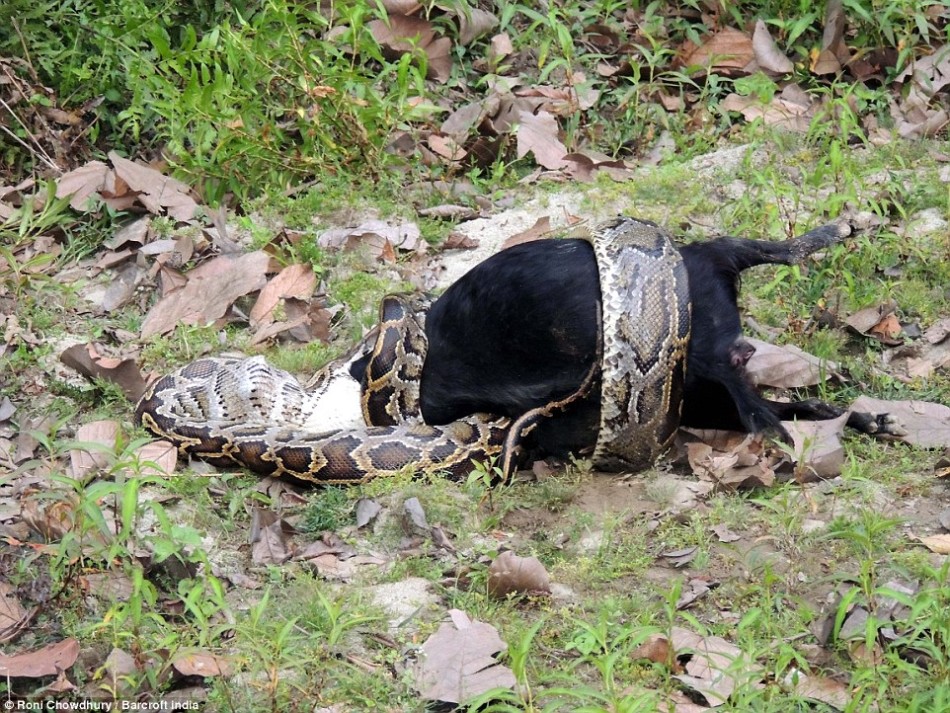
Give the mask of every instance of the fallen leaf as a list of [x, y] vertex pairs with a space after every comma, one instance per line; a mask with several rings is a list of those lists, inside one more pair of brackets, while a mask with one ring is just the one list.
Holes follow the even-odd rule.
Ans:
[[932, 552], [943, 555], [950, 555], [950, 534], [939, 534], [935, 535], [919, 537], [918, 540], [928, 548]]
[[727, 525], [723, 524], [718, 524], [710, 527], [710, 529], [717, 537], [720, 542], [727, 543], [733, 542], [741, 539], [741, 536], [730, 530]]
[[135, 451], [135, 456], [140, 465], [140, 472], [144, 475], [170, 476], [174, 474], [177, 463], [178, 451], [173, 443], [163, 440], [159, 440], [143, 445]]
[[70, 206], [75, 210], [82, 212], [95, 208], [89, 205], [89, 199], [94, 195], [98, 195], [99, 191], [104, 187], [106, 176], [110, 171], [107, 165], [99, 161], [91, 161], [85, 165], [64, 174], [57, 181], [56, 198], [70, 197]]
[[716, 587], [719, 586], [719, 582], [711, 581], [698, 577], [689, 580], [682, 589], [680, 596], [676, 603], [677, 610], [684, 610], [688, 608], [697, 601], [705, 596]]
[[170, 217], [180, 221], [189, 221], [196, 215], [198, 204], [189, 196], [190, 188], [185, 184], [150, 167], [139, 164], [124, 158], [113, 151], [107, 155], [113, 165], [116, 177], [124, 181], [130, 189], [139, 193], [138, 199], [152, 214], [166, 213]]
[[[103, 420], [84, 424], [77, 429], [75, 439], [80, 445], [70, 450], [71, 477], [81, 480], [88, 476], [90, 472], [107, 468], [113, 459], [120, 428], [118, 422], [109, 420]], [[85, 448], [86, 443], [97, 447]]]
[[840, 438], [843, 433], [848, 414], [846, 413], [837, 418], [815, 421], [805, 421], [783, 422], [783, 425], [792, 437], [795, 459], [798, 465], [795, 471], [799, 482], [812, 482], [817, 479], [828, 479], [840, 475], [845, 459], [844, 448]]
[[16, 407], [13, 405], [8, 396], [4, 396], [2, 400], [0, 400], [0, 422], [8, 421], [16, 412]]
[[135, 247], [141, 247], [146, 243], [151, 225], [153, 219], [149, 216], [144, 216], [125, 225], [120, 229], [110, 238], [104, 241], [103, 245], [114, 251], [124, 247], [131, 243]]
[[500, 248], [503, 250], [516, 245], [541, 239], [551, 232], [550, 216], [544, 216], [537, 219], [535, 223], [528, 229], [513, 235], [506, 239]]
[[263, 288], [267, 281], [266, 275], [270, 268], [271, 257], [262, 250], [235, 257], [223, 255], [205, 263], [188, 274], [188, 281], [184, 287], [165, 296], [151, 308], [143, 321], [141, 335], [143, 339], [170, 332], [180, 324], [206, 326], [223, 317], [237, 298]]
[[414, 529], [421, 534], [428, 534], [429, 528], [424, 510], [421, 505], [420, 501], [415, 497], [411, 497], [404, 502], [403, 506], [403, 510], [411, 529]]
[[512, 671], [495, 660], [492, 656], [506, 649], [506, 644], [502, 641], [494, 627], [486, 623], [472, 620], [462, 611], [453, 609], [448, 612], [452, 621], [444, 623], [421, 647], [420, 657], [414, 671], [415, 685], [423, 699], [460, 704], [478, 695], [494, 688], [514, 688], [516, 680]]
[[902, 331], [895, 313], [897, 306], [892, 300], [879, 305], [862, 309], [845, 319], [845, 324], [856, 333], [875, 339], [889, 346], [899, 345], [903, 342], [895, 337]]
[[489, 568], [488, 590], [490, 595], [499, 599], [504, 598], [511, 594], [549, 594], [551, 590], [549, 576], [545, 568], [536, 557], [521, 557], [510, 551], [505, 551], [497, 556], [491, 564]]
[[261, 508], [255, 508], [252, 513], [251, 541], [252, 547], [252, 562], [256, 565], [281, 564], [290, 559], [291, 555], [288, 549], [282, 521], [275, 513]]
[[945, 340], [950, 334], [950, 318], [942, 318], [929, 327], [923, 334], [925, 340], [930, 344], [935, 345]]
[[0, 642], [8, 642], [14, 639], [29, 617], [27, 610], [23, 608], [12, 587], [6, 582], [0, 580]]
[[691, 442], [686, 444], [687, 456], [692, 471], [698, 477], [730, 490], [743, 487], [771, 486], [775, 480], [774, 468], [775, 462], [765, 451], [761, 436], [731, 432], [716, 431], [688, 430], [703, 442]]
[[684, 63], [687, 67], [698, 66], [704, 69], [727, 73], [731, 70], [740, 70], [748, 66], [755, 58], [752, 39], [742, 31], [727, 27], [714, 33], [711, 38], [695, 49], [684, 59]]
[[684, 567], [695, 558], [698, 553], [698, 546], [692, 546], [673, 550], [660, 553], [660, 557], [666, 559], [673, 567], [678, 568]]
[[9, 655], [0, 654], [0, 676], [36, 678], [56, 675], [72, 666], [78, 657], [79, 651], [79, 642], [73, 638], [69, 638], [33, 651]]
[[452, 61], [451, 57], [452, 43], [450, 39], [445, 37], [436, 37], [433, 24], [427, 20], [401, 15], [391, 15], [385, 20], [374, 20], [368, 23], [367, 27], [374, 38], [389, 57], [397, 57], [407, 53], [411, 54], [421, 50], [426, 56], [427, 76], [444, 84], [451, 76]]
[[301, 300], [307, 300], [312, 296], [317, 284], [317, 280], [312, 268], [309, 264], [293, 264], [286, 267], [270, 280], [261, 291], [256, 302], [249, 315], [251, 328], [255, 330], [275, 321], [274, 312], [283, 300], [294, 298]]
[[499, 21], [497, 17], [491, 13], [478, 7], [469, 5], [460, 5], [456, 3], [437, 2], [436, 5], [441, 9], [450, 14], [454, 14], [459, 24], [459, 44], [464, 45], [469, 45], [477, 38], [488, 33], [498, 25]]
[[720, 104], [722, 109], [741, 113], [746, 120], [750, 122], [760, 118], [766, 125], [793, 132], [803, 133], [808, 131], [817, 110], [818, 104], [808, 96], [800, 97], [789, 90], [792, 85], [788, 85], [780, 94], [764, 104], [757, 97], [751, 96], [742, 97], [736, 94], [728, 94]]
[[838, 368], [837, 364], [823, 360], [805, 352], [794, 345], [776, 346], [760, 340], [749, 338], [748, 342], [756, 349], [746, 365], [746, 372], [754, 385], [782, 388], [796, 388], [816, 385], [829, 378]]
[[40, 501], [34, 498], [29, 498], [22, 503], [21, 512], [21, 518], [30, 529], [49, 542], [56, 542], [62, 539], [65, 534], [71, 530], [74, 524], [74, 516], [77, 505], [75, 498], [66, 498], [61, 500], [47, 501]]
[[144, 392], [147, 385], [135, 360], [131, 358], [120, 359], [99, 354], [99, 345], [92, 343], [71, 346], [60, 354], [60, 362], [76, 371], [89, 380], [101, 379], [114, 383], [119, 386], [127, 398], [133, 403], [137, 402]]
[[140, 671], [135, 659], [130, 653], [115, 646], [110, 652], [103, 665], [105, 674], [101, 682], [103, 686], [110, 690], [113, 696], [126, 696], [131, 695], [133, 688], [133, 683]]
[[785, 54], [780, 51], [769, 32], [766, 23], [760, 19], [756, 21], [752, 39], [752, 47], [755, 60], [761, 69], [772, 74], [788, 74], [794, 71], [794, 65]]
[[359, 499], [356, 504], [356, 527], [361, 528], [371, 523], [379, 514], [382, 510], [382, 506], [373, 499], [364, 497]]
[[349, 251], [364, 249], [374, 258], [380, 258], [387, 247], [424, 254], [428, 246], [421, 237], [421, 232], [415, 223], [409, 222], [392, 225], [380, 220], [369, 220], [354, 228], [340, 228], [327, 230], [318, 237], [318, 244], [322, 247], [341, 249]]
[[491, 39], [489, 47], [489, 61], [492, 63], [497, 63], [514, 52], [513, 44], [507, 32], [494, 35]]
[[522, 158], [529, 153], [533, 154], [538, 164], [550, 170], [557, 170], [565, 166], [564, 157], [569, 153], [558, 137], [559, 130], [556, 118], [546, 110], [540, 110], [536, 115], [526, 111], [522, 111], [519, 116], [519, 125], [516, 133], [517, 145], [517, 157]]
[[231, 664], [226, 658], [208, 652], [196, 651], [197, 652], [179, 653], [172, 658], [171, 663], [175, 670], [182, 676], [196, 676], [204, 678], [211, 678], [221, 676], [229, 676], [231, 672]]
[[450, 137], [441, 136], [437, 134], [432, 134], [427, 138], [427, 143], [430, 149], [437, 154], [450, 161], [462, 161], [467, 155], [467, 151]]
[[[420, 209], [416, 212], [421, 216], [439, 219], [458, 221], [470, 220], [478, 217], [480, 212], [467, 206], [454, 204], [442, 204], [433, 207]], [[453, 235], [459, 235], [456, 233], [451, 233], [442, 247], [446, 249], [449, 242]]]
[[840, 710], [846, 709], [851, 699], [848, 687], [839, 681], [822, 676], [806, 675], [802, 672], [795, 670], [787, 675], [785, 679], [792, 693], [800, 697], [826, 704]]
[[738, 687], [761, 679], [762, 670], [736, 646], [721, 637], [700, 635], [679, 627], [673, 627], [671, 641], [677, 658], [690, 657], [685, 666], [686, 673], [673, 676], [689, 688], [702, 695], [711, 706], [719, 706], [726, 702]]
[[645, 659], [672, 668], [674, 664], [673, 650], [669, 640], [664, 634], [650, 634], [643, 643], [638, 646], [631, 652], [630, 657], [634, 660]]

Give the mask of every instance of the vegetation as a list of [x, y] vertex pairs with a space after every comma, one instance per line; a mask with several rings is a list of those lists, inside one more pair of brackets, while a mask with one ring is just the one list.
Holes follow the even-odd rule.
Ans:
[[[0, 594], [0, 638], [11, 655], [79, 642], [66, 671], [36, 667], [0, 680], [0, 693], [13, 697], [202, 702], [205, 711], [425, 710], [412, 673], [419, 649], [452, 607], [498, 628], [517, 686], [491, 691], [466, 704], [470, 711], [658, 711], [705, 700], [684, 678], [683, 660], [648, 652], [658, 639], [683, 630], [738, 646], [722, 711], [939, 711], [950, 702], [950, 593], [947, 558], [922, 547], [918, 537], [940, 530], [947, 467], [928, 451], [856, 436], [846, 437], [843, 475], [831, 481], [691, 496], [693, 477], [674, 464], [629, 479], [601, 478], [584, 461], [492, 492], [490, 464], [476, 468], [467, 482], [405, 478], [293, 495], [245, 474], [214, 471], [167, 478], [131, 423], [132, 406], [115, 380], [80, 381], [58, 363], [70, 344], [94, 342], [116, 358], [159, 371], [223, 349], [262, 350], [273, 363], [302, 374], [345, 350], [374, 320], [382, 293], [431, 278], [404, 255], [369, 262], [316, 243], [325, 228], [377, 217], [415, 221], [419, 209], [449, 204], [478, 214], [534, 198], [566, 213], [558, 198], [578, 173], [559, 168], [538, 176], [542, 155], [504, 114], [525, 107], [556, 118], [549, 138], [607, 168], [568, 189], [586, 215], [634, 210], [696, 240], [715, 232], [782, 238], [844, 213], [859, 218], [868, 230], [811, 265], [753, 273], [743, 286], [743, 302], [761, 333], [836, 361], [847, 379], [817, 387], [816, 395], [844, 403], [859, 395], [950, 402], [946, 368], [913, 377], [881, 362], [887, 346], [824, 323], [891, 300], [905, 338], [950, 316], [950, 205], [943, 129], [922, 126], [947, 105], [946, 86], [929, 95], [912, 127], [905, 71], [937, 56], [950, 37], [946, 3], [896, 0], [689, 2], [420, 3], [413, 38], [396, 37], [395, 3], [257, 1], [191, 3], [100, 0], [8, 0], [0, 6]], [[159, 337], [140, 338], [144, 315], [157, 299], [156, 274], [185, 273], [221, 247], [206, 235], [220, 222], [241, 248], [313, 266], [326, 293], [328, 344], [258, 346], [243, 324], [182, 325]], [[111, 159], [109, 152], [146, 161], [192, 185], [205, 215], [191, 222], [152, 218], [150, 240], [187, 241], [195, 248], [180, 265], [131, 250], [144, 266], [122, 303], [108, 310], [93, 298], [123, 280], [115, 237], [143, 206], [117, 207], [99, 196], [82, 212], [56, 192], [64, 172]], [[488, 563], [504, 549], [538, 557], [557, 586], [552, 597], [492, 598]], [[792, 67], [784, 72], [730, 66], [728, 56], [750, 50], [725, 29], [752, 35], [759, 19]], [[438, 247], [451, 232], [444, 219], [418, 218], [423, 243]], [[836, 51], [826, 32], [838, 15], [849, 62], [818, 72]], [[406, 508], [416, 497], [431, 527], [420, 528]], [[86, 430], [100, 419], [119, 419], [105, 437]], [[793, 122], [785, 113], [791, 96], [809, 109]], [[362, 523], [370, 500], [383, 512]], [[723, 165], [703, 166], [712, 148]]]

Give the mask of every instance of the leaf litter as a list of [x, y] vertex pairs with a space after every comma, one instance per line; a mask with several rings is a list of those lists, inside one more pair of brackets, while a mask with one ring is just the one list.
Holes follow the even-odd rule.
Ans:
[[[519, 149], [546, 169], [576, 180], [589, 180], [596, 170], [613, 171], [622, 179], [629, 170], [627, 163], [599, 156], [583, 147], [570, 154], [564, 142], [560, 122], [577, 115], [584, 103], [581, 92], [573, 88], [497, 84], [485, 101], [469, 104], [467, 115], [454, 116], [455, 126], [446, 121], [440, 132], [418, 135], [442, 161], [455, 162], [473, 157], [493, 162], [505, 144], [494, 140], [513, 136]], [[153, 168], [110, 157], [111, 164], [88, 164], [85, 171], [63, 179], [64, 193], [83, 209], [98, 200], [112, 207], [128, 206], [185, 221], [194, 220], [200, 210], [190, 213], [194, 199], [187, 187], [157, 175]], [[690, 57], [706, 68], [742, 76], [758, 67], [779, 75], [787, 70], [789, 60], [757, 23], [754, 34], [721, 28], [697, 48], [678, 48], [679, 59]], [[253, 287], [232, 299], [228, 294], [225, 307], [194, 314], [195, 324], [211, 324], [233, 319], [255, 322], [256, 336], [265, 342], [280, 333], [265, 330], [297, 321], [299, 317], [284, 321], [276, 316], [298, 302], [310, 300], [314, 290], [273, 287], [265, 300], [264, 290], [280, 276], [276, 269], [248, 278]], [[178, 272], [194, 252], [207, 262], [210, 256], [189, 240], [149, 241], [148, 223], [140, 223], [103, 260], [99, 269], [110, 270], [139, 254], [154, 259], [153, 268], [168, 296], [187, 287], [199, 274]], [[927, 133], [939, 129], [941, 115], [934, 108], [941, 98], [924, 87], [941, 83], [946, 64], [944, 55], [936, 51], [931, 62], [918, 62], [913, 72], [905, 73], [904, 81], [914, 89], [905, 99], [892, 99], [891, 110], [903, 133]], [[388, 50], [395, 53], [426, 52], [433, 77], [442, 82], [454, 61], [436, 23], [393, 21], [391, 16], [383, 38]], [[823, 108], [821, 100], [806, 96], [793, 84], [788, 84], [769, 102], [741, 97], [742, 113], [797, 130], [807, 130], [807, 123]], [[295, 548], [279, 517], [260, 529], [269, 533], [259, 537], [267, 542], [258, 558], [263, 563], [283, 562], [290, 551], [294, 557], [324, 549], [314, 557], [334, 558], [338, 563], [352, 553], [331, 536], [324, 536], [319, 542]], [[712, 450], [702, 453], [705, 472], [715, 474], [718, 483], [734, 487], [742, 473], [735, 469], [757, 468], [764, 474], [768, 469], [758, 457], [760, 445], [733, 441], [723, 452], [728, 458], [723, 459]], [[587, 39], [598, 42], [605, 52], [604, 76], [623, 76], [624, 34], [633, 24], [620, 29], [586, 27]], [[368, 251], [378, 262], [391, 264], [399, 258], [403, 242], [375, 231], [347, 237], [351, 249]], [[819, 74], [831, 71], [856, 71], [857, 62], [848, 63], [840, 33], [831, 32], [807, 69]], [[770, 366], [763, 366], [760, 384], [781, 388], [795, 388], [804, 385], [803, 376], [788, 376], [796, 362], [787, 353]], [[52, 536], [70, 526], [69, 511], [74, 505], [65, 501], [31, 517], [38, 530]], [[718, 699], [717, 686], [726, 685], [713, 672], [708, 660], [709, 647], [703, 642], [701, 660], [687, 674], [700, 680], [696, 690], [709, 689], [706, 694]], [[459, 41], [470, 42], [476, 37], [490, 32], [495, 24], [482, 15], [469, 19], [444, 7], [440, 8], [461, 25], [469, 23]], [[141, 286], [141, 275], [131, 271], [115, 291], [97, 303], [105, 312], [129, 303], [129, 286]], [[497, 64], [515, 52], [502, 33], [490, 42], [492, 52], [486, 60]], [[814, 383], [834, 375], [835, 366], [804, 362], [799, 369]], [[248, 318], [234, 309], [237, 298], [260, 292], [261, 307]], [[913, 420], [910, 438], [940, 447], [948, 443], [942, 433], [926, 438], [935, 428], [914, 428]], [[696, 110], [695, 98], [687, 96], [660, 102], [669, 111]], [[419, 3], [384, 3], [393, 15], [415, 16], [420, 12]], [[17, 325], [13, 332], [22, 331], [6, 343], [39, 341], [30, 335], [30, 325]], [[687, 599], [694, 594], [701, 598], [709, 588], [704, 580], [690, 579]], [[870, 326], [886, 337], [894, 338], [897, 332], [893, 323], [881, 325], [882, 319]], [[908, 407], [926, 421], [944, 417], [922, 407]], [[816, 434], [804, 434], [801, 444], [810, 443], [811, 450], [826, 437]], [[783, 683], [793, 687], [815, 677], [798, 676]], [[112, 378], [108, 370], [98, 374], [86, 365], [90, 378]], [[212, 286], [194, 292], [199, 304]], [[762, 475], [747, 480], [760, 486], [767, 484]], [[23, 457], [32, 457], [35, 445], [23, 448]], [[102, 359], [85, 350], [90, 360], [100, 364]], [[339, 569], [332, 573], [328, 559], [325, 574], [337, 577]], [[0, 211], [13, 204], [0, 197]], [[218, 233], [219, 247], [226, 244], [226, 234]], [[310, 285], [310, 276], [298, 275], [305, 285]], [[944, 366], [935, 358], [931, 372]], [[528, 116], [528, 130], [517, 120]], [[440, 526], [425, 526], [431, 535]], [[908, 379], [921, 373], [908, 369]], [[841, 705], [815, 695], [813, 699]], [[16, 191], [4, 194], [14, 201]], [[898, 406], [884, 404], [892, 413]], [[450, 215], [465, 215], [453, 208]], [[175, 329], [178, 320], [162, 333]], [[807, 461], [807, 468], [814, 468], [814, 461]], [[102, 468], [94, 460], [90, 468]], [[38, 524], [48, 515], [47, 524]]]

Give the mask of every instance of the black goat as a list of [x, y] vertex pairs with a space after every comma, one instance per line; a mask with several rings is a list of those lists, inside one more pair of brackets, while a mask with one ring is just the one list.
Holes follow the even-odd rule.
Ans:
[[[425, 321], [429, 347], [421, 384], [422, 414], [427, 423], [442, 424], [479, 411], [516, 418], [527, 411], [575, 392], [598, 355], [599, 276], [592, 247], [585, 239], [531, 241], [497, 253], [457, 280], [432, 306]], [[785, 404], [762, 398], [747, 381], [744, 366], [755, 349], [742, 338], [738, 303], [739, 274], [747, 268], [762, 264], [792, 264], [842, 238], [840, 227], [829, 224], [792, 240], [773, 242], [724, 237], [679, 248], [688, 272], [692, 311], [692, 333], [688, 352], [681, 424], [685, 426], [727, 428], [754, 432], [769, 431], [786, 440], [789, 436], [779, 421], [790, 418], [819, 419], [839, 416], [844, 410], [816, 399]], [[534, 445], [542, 453], [557, 455], [582, 452], [594, 445], [599, 422], [600, 384], [565, 413], [541, 422]], [[856, 414], [848, 424], [869, 432], [877, 431], [883, 421], [870, 414]]]

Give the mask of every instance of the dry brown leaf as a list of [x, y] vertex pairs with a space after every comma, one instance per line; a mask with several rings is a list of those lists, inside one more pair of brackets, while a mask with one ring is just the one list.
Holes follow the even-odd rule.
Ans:
[[[135, 455], [141, 466], [140, 472], [144, 475], [173, 476], [177, 463], [178, 450], [173, 443], [163, 440], [158, 440], [144, 445], [135, 451]], [[147, 465], [151, 463], [155, 465]]]
[[415, 685], [423, 699], [453, 703], [461, 703], [494, 688], [513, 688], [517, 682], [511, 670], [497, 663], [493, 656], [507, 648], [494, 627], [486, 623], [472, 620], [462, 611], [453, 609], [448, 612], [452, 621], [444, 623], [421, 647], [420, 657], [414, 671]]
[[71, 477], [78, 479], [84, 479], [92, 471], [107, 468], [114, 455], [118, 436], [120, 431], [120, 426], [118, 422], [109, 420], [103, 420], [84, 424], [77, 429], [75, 440], [80, 444], [95, 444], [101, 447], [87, 449], [80, 447], [70, 449]]
[[422, 238], [418, 227], [414, 222], [409, 222], [392, 225], [380, 220], [369, 220], [354, 228], [340, 228], [327, 230], [318, 237], [318, 244], [322, 247], [341, 249], [349, 251], [364, 249], [374, 258], [381, 258], [388, 245], [390, 251], [393, 247], [406, 251], [424, 253], [427, 249], [427, 244]]
[[838, 418], [816, 421], [804, 421], [786, 422], [782, 424], [793, 438], [795, 458], [797, 463], [796, 476], [800, 482], [811, 482], [816, 479], [825, 479], [839, 476], [844, 463], [844, 448], [840, 440], [847, 420], [847, 412]]
[[712, 707], [724, 704], [736, 688], [760, 679], [762, 674], [760, 667], [748, 659], [738, 647], [720, 637], [714, 636], [703, 636], [678, 627], [673, 627], [671, 641], [677, 657], [681, 659], [686, 655], [692, 655], [685, 667], [686, 674], [673, 676], [691, 689], [702, 695]]
[[688, 547], [671, 550], [659, 554], [669, 564], [676, 568], [683, 568], [695, 559], [699, 550], [698, 546], [688, 546]]
[[708, 437], [712, 439], [711, 443], [701, 442], [686, 443], [688, 461], [694, 474], [699, 478], [730, 489], [745, 487], [771, 486], [775, 479], [773, 459], [766, 453], [760, 436], [730, 432], [692, 430], [688, 431], [703, 440]]
[[113, 151], [107, 154], [114, 167], [116, 177], [120, 179], [133, 191], [139, 193], [138, 200], [153, 214], [167, 213], [169, 217], [179, 221], [188, 221], [195, 217], [198, 206], [189, 194], [191, 189], [185, 184], [173, 178], [165, 176], [153, 168], [139, 164], [124, 158]]
[[752, 47], [755, 60], [761, 69], [772, 74], [788, 74], [794, 71], [794, 65], [782, 51], [776, 45], [768, 30], [766, 23], [761, 19], [756, 21], [752, 39]]
[[74, 497], [60, 500], [48, 501], [41, 501], [35, 498], [30, 498], [23, 501], [21, 509], [21, 517], [28, 527], [46, 540], [51, 542], [61, 540], [65, 534], [71, 530], [74, 523], [74, 516], [77, 505]]
[[590, 150], [585, 150], [568, 154], [563, 157], [566, 172], [576, 180], [586, 182], [594, 180], [594, 173], [601, 170], [615, 180], [625, 180], [633, 176], [633, 171], [627, 167], [624, 161], [612, 159], [609, 157]]
[[762, 104], [758, 98], [750, 96], [743, 97], [736, 94], [728, 94], [719, 106], [724, 109], [741, 113], [746, 120], [751, 122], [756, 119], [761, 119], [766, 125], [773, 126], [789, 131], [803, 133], [808, 130], [817, 107], [816, 103], [810, 99], [804, 102], [795, 100], [784, 96], [788, 87], [780, 95], [775, 97], [767, 104]]
[[72, 666], [75, 662], [79, 653], [79, 642], [73, 638], [68, 638], [60, 642], [48, 645], [38, 650], [10, 655], [0, 654], [0, 676], [36, 678], [56, 675]]
[[252, 512], [251, 541], [252, 545], [252, 562], [256, 565], [281, 564], [290, 559], [291, 554], [288, 548], [281, 518], [274, 512], [260, 508], [255, 508]]
[[529, 153], [533, 154], [537, 163], [545, 168], [552, 170], [557, 170], [565, 166], [564, 157], [569, 153], [558, 137], [559, 129], [556, 118], [549, 111], [541, 110], [534, 114], [527, 111], [522, 111], [519, 116], [519, 124], [516, 135], [517, 141], [517, 158], [522, 158]]
[[645, 641], [634, 649], [630, 654], [631, 658], [635, 660], [645, 659], [668, 667], [672, 669], [675, 663], [673, 656], [673, 650], [669, 640], [664, 634], [651, 634]]
[[413, 15], [422, 7], [421, 3], [411, 0], [382, 0], [382, 5], [387, 12], [392, 15]]
[[101, 684], [115, 696], [131, 696], [133, 689], [133, 682], [141, 671], [135, 658], [128, 652], [115, 646], [110, 652], [103, 665], [104, 673]]
[[497, 17], [491, 13], [476, 6], [454, 2], [450, 3], [435, 3], [441, 9], [451, 15], [455, 15], [459, 24], [459, 43], [464, 46], [471, 44], [474, 40], [491, 31], [498, 25], [499, 21]]
[[[473, 219], [479, 217], [479, 212], [471, 207], [455, 204], [441, 204], [439, 205], [421, 209], [416, 212], [423, 217], [427, 217], [457, 221], [459, 222]], [[458, 234], [452, 233], [442, 246], [443, 249], [447, 249], [447, 245], [452, 236]]]
[[947, 339], [950, 334], [950, 318], [942, 318], [929, 327], [923, 334], [925, 340], [930, 344], [935, 345], [940, 343]]
[[851, 699], [848, 687], [840, 682], [826, 677], [811, 675], [807, 676], [803, 673], [797, 671], [787, 677], [792, 692], [797, 696], [824, 703], [839, 710], [844, 710], [848, 705]]
[[221, 676], [229, 676], [232, 669], [230, 662], [224, 657], [207, 652], [197, 651], [176, 654], [171, 661], [172, 666], [181, 676], [196, 676], [204, 678], [211, 678]]
[[117, 384], [129, 400], [135, 404], [146, 389], [146, 382], [133, 358], [119, 359], [101, 355], [95, 342], [81, 345], [75, 345], [64, 350], [60, 356], [60, 361], [90, 380], [101, 379]]
[[433, 24], [425, 19], [400, 15], [391, 15], [386, 21], [380, 20], [371, 21], [367, 26], [374, 38], [388, 55], [397, 57], [403, 54], [421, 51], [427, 56], [427, 76], [443, 83], [450, 79], [452, 64], [451, 53], [452, 45], [451, 40], [445, 37], [436, 38]]
[[355, 524], [358, 529], [364, 527], [374, 521], [382, 510], [382, 506], [376, 501], [370, 498], [363, 497], [357, 501], [355, 509]]
[[888, 345], [901, 342], [898, 337], [903, 329], [896, 315], [890, 314], [883, 318], [868, 331], [868, 336], [871, 336]]
[[202, 326], [211, 324], [225, 315], [237, 298], [263, 288], [267, 281], [266, 274], [270, 269], [271, 257], [261, 250], [236, 257], [220, 256], [205, 263], [188, 274], [188, 281], [184, 287], [164, 297], [150, 309], [142, 325], [142, 339], [170, 332], [179, 324], [198, 325]]
[[683, 691], [675, 690], [667, 694], [661, 694], [661, 699], [663, 702], [658, 710], [664, 713], [707, 713], [713, 709], [708, 706], [693, 702]]
[[818, 358], [792, 345], [776, 346], [760, 340], [749, 338], [748, 342], [754, 346], [756, 351], [748, 361], [746, 371], [753, 384], [781, 388], [796, 388], [816, 385], [829, 377], [838, 368], [836, 364]]
[[275, 321], [274, 311], [282, 301], [291, 298], [307, 300], [312, 296], [317, 284], [317, 280], [312, 268], [309, 264], [293, 264], [286, 267], [265, 285], [249, 315], [251, 328], [257, 329], [264, 325]]
[[489, 568], [488, 590], [490, 595], [500, 599], [512, 594], [549, 594], [551, 590], [549, 577], [547, 571], [536, 557], [521, 557], [510, 551], [505, 551], [496, 557]]
[[867, 396], [860, 396], [850, 407], [850, 412], [865, 412], [891, 415], [906, 433], [899, 436], [884, 436], [924, 448], [944, 448], [950, 446], [950, 407], [940, 404], [915, 400], [898, 400], [892, 401], [877, 399]]
[[23, 608], [12, 587], [6, 582], [0, 580], [0, 642], [8, 642], [12, 640], [28, 618], [28, 612]]
[[932, 552], [942, 555], [950, 555], [950, 534], [938, 534], [936, 535], [920, 537], [917, 539], [928, 548]]
[[519, 244], [541, 239], [551, 231], [550, 216], [542, 216], [527, 230], [514, 234], [505, 240], [501, 247], [502, 250]]
[[725, 543], [733, 542], [741, 539], [741, 536], [730, 530], [728, 526], [724, 524], [719, 524], [710, 527], [710, 529], [717, 537], [718, 541]]
[[445, 241], [441, 246], [443, 250], [450, 250], [454, 249], [467, 250], [474, 249], [478, 247], [480, 243], [479, 239], [468, 236], [456, 231], [452, 231], [448, 236]]
[[845, 324], [856, 333], [870, 337], [890, 346], [901, 344], [901, 340], [894, 338], [900, 333], [901, 328], [895, 314], [897, 306], [892, 300], [880, 305], [864, 308], [851, 315], [845, 320]]
[[695, 49], [683, 60], [686, 66], [696, 66], [720, 72], [745, 69], [755, 58], [752, 40], [746, 33], [736, 29], [727, 27], [715, 33], [711, 38]]
[[83, 166], [62, 175], [57, 182], [56, 198], [63, 198], [70, 195], [70, 205], [73, 209], [81, 212], [95, 208], [87, 203], [93, 195], [97, 195], [105, 185], [106, 176], [110, 171], [109, 167], [101, 161], [91, 161]]
[[894, 79], [898, 82], [912, 83], [929, 97], [938, 93], [950, 84], [950, 44], [944, 44], [933, 51], [930, 55], [911, 61], [905, 69]]
[[140, 247], [146, 244], [152, 220], [151, 216], [145, 216], [125, 225], [110, 238], [102, 244], [112, 250], [118, 250], [126, 246], [131, 243], [133, 247]]
[[720, 583], [711, 581], [698, 577], [689, 580], [683, 588], [679, 598], [676, 603], [677, 610], [684, 610], [692, 606], [695, 602], [704, 597], [714, 588]]
[[452, 138], [436, 134], [432, 134], [427, 138], [427, 143], [430, 149], [437, 154], [450, 161], [460, 161], [467, 156], [467, 151]]
[[489, 48], [489, 61], [495, 63], [510, 55], [515, 51], [510, 37], [507, 32], [502, 32], [492, 37]]

